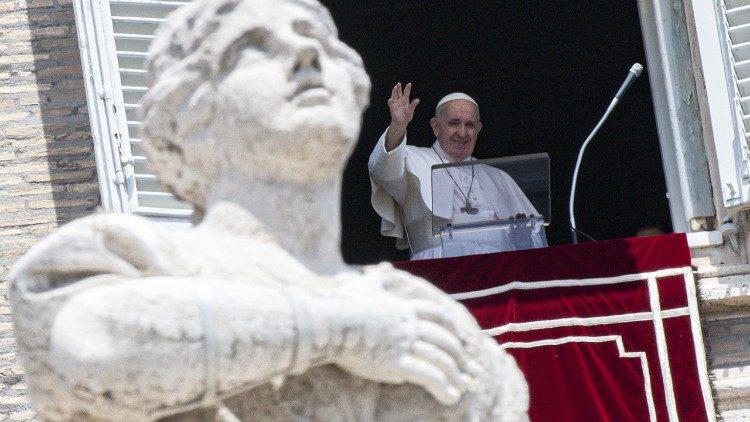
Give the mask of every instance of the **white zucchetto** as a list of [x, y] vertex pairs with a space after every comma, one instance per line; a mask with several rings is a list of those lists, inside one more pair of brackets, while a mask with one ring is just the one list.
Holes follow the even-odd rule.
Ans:
[[445, 96], [439, 101], [436, 107], [436, 115], [439, 107], [448, 102], [455, 100], [465, 100], [470, 102], [474, 104], [478, 109], [479, 107], [477, 103], [473, 98], [468, 95], [464, 93], [456, 92], [457, 93], [452, 93]]

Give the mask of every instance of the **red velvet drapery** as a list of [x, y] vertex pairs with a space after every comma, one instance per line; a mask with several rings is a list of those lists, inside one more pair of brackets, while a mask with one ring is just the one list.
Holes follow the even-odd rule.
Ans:
[[690, 252], [684, 235], [674, 234], [647, 238], [604, 241], [515, 252], [397, 263], [397, 267], [426, 278], [448, 293], [455, 294], [477, 319], [480, 325], [513, 355], [528, 381], [530, 390], [530, 414], [532, 421], [633, 420], [707, 420], [713, 409], [708, 383], [693, 279], [690, 269]]

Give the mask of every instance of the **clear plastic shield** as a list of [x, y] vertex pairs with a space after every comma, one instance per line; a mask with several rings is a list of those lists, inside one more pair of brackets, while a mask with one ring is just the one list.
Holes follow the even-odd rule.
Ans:
[[432, 166], [432, 204], [433, 218], [432, 223], [433, 235], [440, 239], [443, 257], [459, 256], [546, 247], [547, 243], [545, 227], [551, 223], [550, 161], [547, 153], [442, 164]]

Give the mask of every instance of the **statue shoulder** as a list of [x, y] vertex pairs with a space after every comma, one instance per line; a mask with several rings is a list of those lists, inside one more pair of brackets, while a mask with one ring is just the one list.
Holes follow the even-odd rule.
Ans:
[[56, 232], [46, 237], [30, 249], [16, 264], [10, 273], [9, 278], [17, 287], [32, 291], [42, 291], [52, 289], [81, 279], [103, 274], [113, 274], [128, 277], [140, 277], [159, 274], [164, 265], [161, 251], [169, 251], [171, 242], [162, 229], [142, 217], [122, 214], [98, 214], [75, 220], [63, 226]]

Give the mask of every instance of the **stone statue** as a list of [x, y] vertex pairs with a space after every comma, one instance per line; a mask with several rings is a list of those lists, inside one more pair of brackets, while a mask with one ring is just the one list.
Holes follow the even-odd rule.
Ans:
[[339, 251], [339, 197], [342, 169], [358, 135], [361, 114], [369, 98], [369, 81], [359, 56], [339, 40], [329, 12], [314, 0], [199, 0], [172, 14], [153, 43], [150, 67], [152, 86], [144, 101], [144, 135], [158, 179], [179, 197], [192, 203], [203, 218], [193, 229], [170, 230], [131, 215], [97, 215], [74, 221], [41, 242], [17, 263], [11, 276], [17, 339], [39, 416], [49, 420], [91, 420], [354, 421], [525, 420], [528, 401], [527, 385], [512, 359], [493, 340], [483, 335], [467, 311], [428, 283], [385, 264], [361, 268], [345, 266]]

